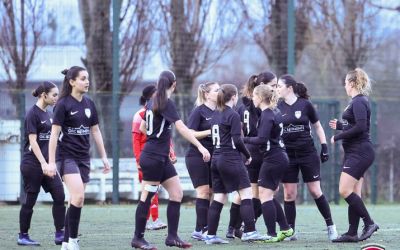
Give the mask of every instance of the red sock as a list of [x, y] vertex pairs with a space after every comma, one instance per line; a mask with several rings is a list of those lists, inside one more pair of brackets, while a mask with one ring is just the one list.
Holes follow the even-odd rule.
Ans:
[[150, 211], [153, 221], [156, 221], [158, 218], [158, 194], [155, 194], [152, 200], [151, 207], [150, 206]]

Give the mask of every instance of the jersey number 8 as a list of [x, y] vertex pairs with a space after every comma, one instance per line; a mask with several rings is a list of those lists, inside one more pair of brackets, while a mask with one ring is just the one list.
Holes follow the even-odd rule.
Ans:
[[213, 144], [216, 148], [220, 148], [220, 141], [219, 130], [219, 126], [216, 124], [212, 126], [212, 138]]

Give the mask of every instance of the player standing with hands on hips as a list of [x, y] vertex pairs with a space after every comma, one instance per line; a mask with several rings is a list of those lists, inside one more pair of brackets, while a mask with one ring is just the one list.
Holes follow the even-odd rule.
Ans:
[[[329, 122], [331, 129], [340, 130], [344, 131], [330, 138], [332, 144], [342, 139], [342, 144], [344, 151], [344, 159], [341, 176], [339, 182], [339, 192], [348, 204], [348, 214], [349, 228], [347, 232], [339, 237], [333, 242], [356, 242], [368, 239], [379, 227], [371, 218], [366, 207], [361, 198], [361, 192], [364, 174], [372, 164], [375, 158], [375, 153], [371, 142], [370, 135], [371, 112], [370, 103], [367, 97], [371, 89], [370, 80], [366, 72], [358, 68], [347, 73], [345, 81], [345, 89], [348, 96], [352, 98], [351, 102], [345, 109], [342, 115], [342, 121], [334, 119]], [[360, 217], [364, 222], [364, 226], [360, 238], [357, 233]]]
[[96, 108], [92, 100], [85, 96], [89, 89], [89, 75], [85, 68], [74, 66], [61, 72], [65, 75], [59, 101], [55, 108], [52, 128], [49, 146], [49, 176], [56, 176], [57, 170], [67, 187], [70, 195], [69, 206], [65, 219], [65, 230], [64, 241], [62, 244], [62, 249], [75, 250], [79, 250], [78, 237], [78, 231], [82, 209], [84, 201], [84, 194], [86, 185], [89, 181], [90, 163], [90, 157], [89, 153], [90, 145], [90, 134], [93, 138], [99, 151], [104, 167], [103, 173], [108, 173], [110, 169], [101, 133], [98, 124], [98, 118]]

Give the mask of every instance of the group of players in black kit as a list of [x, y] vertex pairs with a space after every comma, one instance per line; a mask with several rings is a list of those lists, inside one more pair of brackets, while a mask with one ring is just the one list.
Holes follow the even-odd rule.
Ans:
[[[224, 244], [229, 243], [216, 235], [222, 209], [229, 193], [236, 191], [237, 195], [231, 205], [227, 238], [238, 237], [243, 241], [280, 242], [286, 238], [295, 240], [296, 199], [299, 170], [327, 226], [328, 238], [334, 242], [355, 242], [367, 239], [379, 228], [371, 218], [361, 198], [363, 175], [374, 160], [374, 151], [369, 137], [370, 109], [368, 98], [370, 82], [366, 73], [358, 68], [346, 74], [345, 89], [352, 100], [345, 110], [341, 121], [334, 119], [329, 122], [330, 128], [344, 131], [331, 138], [331, 144], [343, 139], [344, 159], [338, 191], [348, 204], [349, 230], [338, 238], [331, 214], [329, 204], [320, 187], [320, 162], [326, 162], [329, 158], [325, 135], [314, 107], [308, 99], [307, 88], [288, 74], [277, 78], [271, 71], [250, 77], [243, 90], [242, 105], [236, 109], [239, 95], [236, 85], [211, 82], [199, 85], [196, 105], [189, 118], [187, 127], [183, 122], [171, 97], [177, 85], [176, 77], [172, 71], [164, 71], [160, 74], [155, 95], [146, 105], [146, 113], [139, 129], [148, 136], [139, 163], [143, 173], [143, 188], [135, 216], [135, 230], [130, 246], [141, 249], [158, 249], [144, 239], [148, 211], [153, 197], [161, 184], [169, 194], [167, 210], [168, 233], [165, 242], [167, 246], [190, 248], [192, 244], [181, 239], [178, 235], [180, 208], [183, 194], [178, 175], [169, 157], [172, 123], [181, 135], [191, 143], [185, 158], [186, 165], [196, 191], [196, 223], [192, 238], [203, 241], [207, 244]], [[75, 66], [62, 72], [65, 76], [59, 102], [57, 86], [46, 81], [32, 93], [40, 99], [27, 114], [25, 125], [27, 143], [21, 165], [26, 194], [20, 213], [20, 231], [17, 243], [21, 245], [39, 245], [28, 234], [34, 205], [41, 186], [54, 197], [53, 214], [56, 231], [55, 244], [62, 244], [62, 249], [79, 249], [78, 236], [81, 209], [83, 205], [85, 185], [89, 180], [90, 161], [89, 154], [89, 135], [93, 136], [103, 161], [105, 174], [110, 169], [98, 124], [97, 112], [93, 102], [85, 94], [89, 88], [88, 73], [84, 68]], [[267, 235], [262, 235], [255, 229], [256, 219], [262, 215], [267, 229]], [[321, 145], [320, 156], [316, 150], [312, 137], [310, 123], [314, 126]], [[274, 196], [281, 182], [284, 188], [284, 209]], [[69, 207], [65, 213], [63, 180], [70, 194]], [[46, 110], [46, 106], [56, 104], [52, 119]], [[364, 229], [358, 237], [358, 225], [361, 217], [364, 222]], [[276, 231], [276, 222], [281, 230]]]

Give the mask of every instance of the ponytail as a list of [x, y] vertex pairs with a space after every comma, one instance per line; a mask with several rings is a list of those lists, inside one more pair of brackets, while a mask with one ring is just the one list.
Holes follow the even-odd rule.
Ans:
[[254, 94], [255, 94], [261, 98], [263, 102], [269, 106], [269, 108], [273, 109], [276, 108], [277, 104], [279, 98], [275, 89], [272, 87], [268, 85], [258, 85], [254, 90]]
[[292, 75], [287, 74], [282, 76], [281, 75], [280, 79], [286, 86], [287, 87], [292, 87], [294, 94], [295, 94], [300, 98], [309, 99], [310, 97], [308, 93], [308, 91], [304, 83], [302, 82], [297, 82]]
[[360, 68], [355, 68], [357, 69], [348, 72], [346, 76], [347, 79], [360, 94], [368, 96], [370, 94], [371, 90], [371, 83], [370, 79], [368, 75], [365, 71]]
[[259, 85], [258, 83], [257, 85], [257, 75], [253, 75], [249, 77], [249, 78], [245, 84], [241, 92], [243, 96], [249, 97], [250, 98], [252, 97], [252, 93], [255, 87]]
[[139, 104], [143, 107], [152, 96], [156, 91], [156, 87], [153, 85], [148, 85], [150, 86], [146, 86], [142, 91], [142, 96], [140, 96]]
[[231, 84], [223, 84], [219, 90], [218, 92], [217, 101], [217, 109], [221, 111], [223, 111], [225, 108], [227, 102], [229, 102], [234, 95], [237, 95], [237, 89], [235, 85]]
[[206, 98], [205, 93], [209, 93], [211, 90], [210, 86], [214, 85], [215, 84], [219, 84], [216, 82], [208, 82], [204, 84], [200, 84], [198, 87], [197, 94], [197, 98], [195, 102], [195, 106], [199, 106], [203, 104], [207, 101]]
[[48, 94], [51, 90], [52, 89], [58, 87], [53, 83], [48, 81], [44, 81], [44, 82], [37, 87], [37, 88], [32, 91], [32, 96], [41, 98], [40, 97], [42, 93]]
[[171, 71], [163, 71], [160, 75], [157, 84], [157, 88], [156, 95], [154, 99], [153, 112], [156, 113], [160, 113], [165, 107], [167, 103], [168, 98], [167, 95], [167, 91], [173, 84], [176, 80], [175, 74]]

